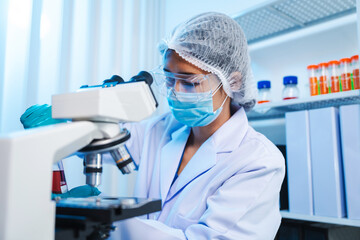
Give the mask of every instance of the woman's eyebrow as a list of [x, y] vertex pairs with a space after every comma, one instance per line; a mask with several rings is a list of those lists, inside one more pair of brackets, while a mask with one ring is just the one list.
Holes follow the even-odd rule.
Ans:
[[[185, 72], [177, 72], [173, 74], [177, 74], [192, 75], [197, 73]], [[163, 70], [170, 73], [174, 73], [172, 72], [166, 68], [164, 66]]]

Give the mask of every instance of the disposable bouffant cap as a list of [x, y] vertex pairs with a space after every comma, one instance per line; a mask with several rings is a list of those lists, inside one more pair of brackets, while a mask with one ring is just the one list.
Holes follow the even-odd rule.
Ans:
[[236, 103], [242, 106], [247, 111], [251, 109], [256, 103], [256, 88], [250, 64], [250, 60], [246, 38], [239, 24], [235, 20], [224, 14], [211, 12], [198, 15], [183, 23], [177, 26], [170, 35], [159, 44], [159, 50], [163, 55], [169, 48], [178, 53], [183, 59], [203, 70], [216, 74], [221, 81], [226, 94]]

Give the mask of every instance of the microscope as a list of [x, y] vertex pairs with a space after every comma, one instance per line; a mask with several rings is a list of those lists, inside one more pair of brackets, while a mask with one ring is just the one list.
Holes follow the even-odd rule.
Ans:
[[138, 122], [148, 117], [155, 111], [158, 104], [151, 89], [152, 77], [148, 72], [143, 71], [126, 82], [121, 77], [116, 76], [104, 81], [102, 85], [90, 86], [86, 85], [81, 87], [77, 92], [54, 95], [52, 99], [52, 117], [56, 119], [69, 119], [69, 122], [36, 128], [0, 136], [0, 160], [1, 164], [0, 173], [0, 239], [8, 240], [17, 239], [105, 239], [111, 229], [112, 222], [161, 210], [161, 201], [152, 199], [91, 197], [87, 198], [75, 198], [51, 200], [52, 165], [62, 159], [74, 154], [83, 158], [86, 183], [92, 186], [98, 186], [101, 182], [103, 156], [111, 157], [119, 169], [124, 174], [128, 174], [135, 168], [133, 160], [125, 145], [131, 134], [128, 130], [120, 127], [119, 122]]

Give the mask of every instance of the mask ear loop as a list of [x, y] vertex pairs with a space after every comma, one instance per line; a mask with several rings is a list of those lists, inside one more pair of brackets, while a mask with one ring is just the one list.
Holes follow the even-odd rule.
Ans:
[[224, 103], [225, 103], [229, 96], [227, 94], [226, 97], [221, 105], [218, 109], [223, 107]]
[[212, 95], [213, 97], [222, 86], [222, 82], [220, 82], [220, 83], [216, 88], [213, 93]]
[[[223, 101], [220, 107], [214, 111], [212, 112], [216, 112], [218, 109], [222, 108], [229, 96], [226, 94], [226, 97]], [[219, 89], [221, 88], [222, 84], [221, 82], [214, 92], [212, 96], [214, 96]]]
[[[229, 96], [227, 94], [226, 97], [223, 101], [220, 107], [214, 111], [212, 112], [214, 113], [218, 110], [222, 108]], [[221, 109], [221, 111], [222, 111], [222, 110]]]

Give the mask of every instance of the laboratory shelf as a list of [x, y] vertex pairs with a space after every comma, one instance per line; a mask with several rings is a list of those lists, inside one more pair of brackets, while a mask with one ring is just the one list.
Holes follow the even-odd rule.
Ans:
[[303, 98], [277, 102], [265, 103], [257, 105], [249, 112], [247, 114], [249, 120], [261, 120], [277, 118], [283, 118], [286, 112], [298, 111], [303, 110], [308, 110], [327, 107], [338, 107], [342, 105], [360, 104], [360, 90], [352, 90], [350, 91], [342, 92], [323, 95], [313, 96], [307, 98], [301, 99]]
[[283, 210], [279, 212], [281, 212], [282, 218], [287, 219], [297, 220], [304, 221], [321, 223], [332, 224], [347, 226], [360, 227], [360, 220], [353, 220], [345, 218], [344, 218], [324, 217], [320, 216], [307, 215], [294, 213], [290, 213], [289, 211]]
[[356, 12], [356, 0], [284, 0], [270, 0], [261, 5], [243, 12], [235, 16], [234, 19], [241, 25], [248, 40], [249, 44], [260, 41], [293, 31], [301, 29], [321, 23]]

